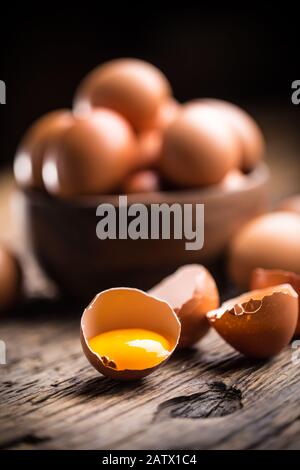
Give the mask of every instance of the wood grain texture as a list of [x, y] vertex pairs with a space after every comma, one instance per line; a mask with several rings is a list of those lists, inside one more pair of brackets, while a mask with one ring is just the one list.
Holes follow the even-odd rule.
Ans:
[[258, 449], [285, 448], [300, 449], [300, 368], [291, 361], [292, 348], [288, 347], [282, 354], [270, 361], [256, 362], [245, 359], [236, 353], [212, 331], [195, 349], [176, 353], [166, 365], [144, 380], [134, 383], [116, 383], [99, 375], [87, 362], [81, 351], [78, 330], [80, 313], [73, 308], [65, 309], [62, 305], [39, 302], [22, 311], [19, 318], [8, 318], [1, 322], [1, 337], [7, 344], [7, 366], [1, 366], [0, 411], [0, 449], [163, 449]]

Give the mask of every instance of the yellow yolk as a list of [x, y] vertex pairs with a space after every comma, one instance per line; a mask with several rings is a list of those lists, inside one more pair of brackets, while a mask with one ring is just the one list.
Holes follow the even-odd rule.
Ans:
[[141, 370], [155, 366], [162, 362], [170, 353], [171, 347], [169, 341], [160, 334], [148, 330], [140, 329], [119, 329], [99, 334], [89, 340], [89, 346], [96, 354], [102, 358], [104, 364], [113, 367], [118, 370]]

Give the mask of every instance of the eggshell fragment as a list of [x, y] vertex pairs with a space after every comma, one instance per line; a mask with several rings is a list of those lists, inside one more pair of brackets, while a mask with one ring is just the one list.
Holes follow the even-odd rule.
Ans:
[[19, 264], [17, 260], [13, 254], [8, 250], [2, 246], [0, 246], [0, 311], [3, 311], [13, 306], [17, 301], [20, 296], [21, 292], [21, 269]]
[[294, 289], [288, 284], [284, 284], [278, 286], [249, 292], [241, 296], [224, 303], [219, 309], [210, 312], [206, 315], [210, 323], [227, 343], [229, 343], [232, 347], [246, 356], [254, 358], [269, 358], [279, 353], [284, 347], [288, 345], [294, 334], [298, 317], [298, 296]]
[[164, 132], [160, 167], [165, 177], [173, 183], [182, 187], [193, 187], [209, 185], [219, 183], [230, 170], [239, 166], [240, 147], [233, 130], [217, 112], [212, 108], [202, 105], [183, 108], [175, 119]]
[[285, 211], [292, 212], [296, 213], [300, 215], [300, 195], [295, 195], [293, 196], [292, 196], [283, 200], [278, 204], [276, 209], [281, 211]]
[[251, 276], [250, 285], [250, 290], [267, 288], [281, 284], [290, 284], [299, 296], [299, 310], [297, 326], [295, 332], [295, 336], [300, 336], [300, 275], [294, 274], [296, 273], [280, 270], [268, 270], [259, 268], [254, 270]]
[[257, 217], [249, 222], [238, 231], [232, 241], [229, 250], [229, 263], [228, 268], [230, 276], [237, 286], [241, 288], [247, 288], [251, 274], [254, 269], [259, 267], [267, 269], [278, 269], [295, 272], [300, 274], [300, 215], [286, 212], [274, 212]]
[[73, 125], [46, 151], [43, 167], [43, 178], [46, 189], [52, 194], [67, 198], [79, 195], [100, 194], [114, 190], [131, 170], [136, 157], [136, 139], [129, 125], [122, 117], [113, 111], [100, 108], [84, 117], [75, 119]]
[[241, 144], [241, 168], [246, 171], [251, 170], [263, 157], [265, 150], [265, 141], [261, 130], [255, 120], [245, 111], [232, 103], [221, 100], [213, 99], [205, 99], [200, 101], [214, 108], [223, 115], [224, 119], [230, 124]]
[[160, 183], [158, 173], [152, 170], [141, 170], [127, 177], [123, 184], [122, 189], [125, 194], [137, 193], [150, 192], [158, 191], [160, 188]]
[[150, 294], [166, 301], [171, 305], [178, 316], [181, 323], [181, 334], [178, 346], [180, 348], [190, 347], [202, 338], [209, 331], [209, 324], [206, 317], [207, 312], [219, 306], [219, 293], [215, 281], [209, 272], [203, 265], [187, 265], [180, 268], [173, 274], [166, 278], [160, 283], [149, 291]]
[[171, 94], [171, 88], [169, 83], [161, 71], [151, 64], [141, 60], [127, 58], [129, 59], [117, 59], [103, 64], [92, 71], [83, 81], [80, 85], [75, 97], [74, 108], [77, 113], [84, 113], [94, 107], [106, 107], [115, 110], [126, 118], [136, 130], [150, 129], [155, 126], [160, 107], [167, 100]]
[[58, 110], [47, 114], [36, 121], [25, 134], [17, 150], [14, 163], [14, 174], [17, 182], [22, 188], [31, 189], [42, 189], [44, 185], [42, 179], [42, 165], [46, 149], [66, 130], [72, 125], [74, 119], [72, 113], [66, 110]]
[[168, 358], [164, 360], [156, 366], [142, 370], [119, 370], [110, 365], [106, 358], [99, 357], [89, 346], [89, 340], [97, 335], [101, 333], [118, 329], [131, 328], [140, 328], [156, 332], [168, 339], [172, 347], [170, 354], [171, 355], [177, 346], [180, 335], [180, 323], [176, 315], [168, 303], [137, 289], [127, 288], [114, 288], [102, 292], [96, 296], [89, 306], [85, 309], [81, 321], [81, 341], [84, 353], [91, 364], [100, 372], [105, 376], [120, 380], [135, 380], [146, 376], [153, 372], [156, 368], [163, 364]]

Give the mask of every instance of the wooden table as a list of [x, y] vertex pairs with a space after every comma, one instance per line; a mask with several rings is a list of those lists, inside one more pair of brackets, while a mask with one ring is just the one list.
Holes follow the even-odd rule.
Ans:
[[[7, 344], [7, 365], [1, 366], [0, 405], [0, 448], [7, 449], [274, 449], [300, 449], [300, 366], [292, 361], [293, 350], [290, 346], [272, 361], [256, 362], [245, 359], [230, 348], [212, 330], [196, 348], [175, 354], [166, 365], [144, 380], [136, 383], [116, 383], [101, 376], [89, 365], [82, 353], [79, 338], [80, 308], [49, 300], [29, 300], [27, 304], [0, 320], [0, 337]], [[285, 149], [280, 147], [285, 123], [287, 130], [289, 123], [281, 113], [275, 132], [273, 114], [268, 114], [273, 130], [270, 149], [277, 196], [293, 191], [298, 183], [288, 163], [287, 155], [296, 155], [299, 149], [286, 134]], [[0, 219], [2, 235], [6, 240], [14, 240], [16, 247], [20, 246], [20, 234], [12, 231], [6, 205], [10, 194], [10, 178], [6, 177], [0, 181]], [[47, 290], [35, 268], [27, 269], [27, 283], [34, 295]], [[288, 186], [281, 181], [285, 170], [289, 177]], [[283, 164], [282, 153], [286, 156]]]
[[251, 362], [237, 354], [212, 332], [203, 340], [197, 348], [176, 354], [165, 366], [143, 381], [135, 383], [116, 383], [99, 375], [87, 362], [82, 353], [78, 335], [79, 313], [74, 309], [65, 310], [61, 305], [38, 304], [19, 312], [19, 317], [11, 318], [1, 322], [1, 338], [6, 340], [8, 365], [1, 366], [0, 413], [0, 448], [9, 449], [236, 449], [300, 449], [300, 367], [292, 363], [290, 346], [271, 362]]

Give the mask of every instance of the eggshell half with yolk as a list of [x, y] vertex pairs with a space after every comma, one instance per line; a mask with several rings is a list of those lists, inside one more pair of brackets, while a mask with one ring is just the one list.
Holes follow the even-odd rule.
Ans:
[[[81, 321], [81, 341], [84, 353], [93, 367], [105, 376], [119, 380], [134, 380], [142, 378], [150, 374], [159, 366], [166, 362], [177, 346], [180, 335], [180, 323], [175, 313], [168, 303], [144, 292], [140, 290], [131, 288], [114, 288], [102, 292], [96, 296], [89, 306], [85, 309]], [[123, 329], [137, 329], [137, 328], [154, 332], [162, 336], [168, 340], [170, 347], [169, 352], [169, 356], [164, 359], [157, 365], [153, 367], [140, 370], [131, 370], [129, 369], [119, 370], [116, 364], [109, 362], [107, 357], [101, 357], [92, 350], [88, 342], [96, 336], [102, 333]]]

